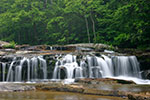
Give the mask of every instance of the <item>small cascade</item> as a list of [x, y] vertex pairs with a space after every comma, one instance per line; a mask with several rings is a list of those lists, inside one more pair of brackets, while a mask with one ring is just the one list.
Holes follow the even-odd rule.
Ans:
[[[43, 59], [43, 57], [39, 57], [27, 58], [26, 57], [22, 58], [22, 59], [18, 61], [19, 60], [13, 59], [13, 60], [10, 65], [8, 71], [6, 81], [9, 82], [15, 82], [30, 81], [37, 79], [47, 79], [47, 67], [46, 60]], [[3, 79], [6, 77], [3, 75], [4, 78]], [[5, 69], [4, 65], [3, 66]], [[5, 81], [4, 79], [3, 81]]]
[[114, 76], [114, 66], [111, 58], [107, 57], [109, 56], [102, 55], [102, 56], [106, 62], [108, 66], [108, 68], [110, 71], [110, 76]]
[[28, 68], [27, 73], [27, 81], [30, 81], [30, 61], [31, 60], [27, 59], [27, 70]]
[[47, 79], [47, 66], [46, 59], [45, 61], [42, 57], [38, 57], [40, 64], [40, 69], [41, 69], [43, 73], [42, 72], [43, 78], [43, 79]]
[[7, 76], [6, 81], [8, 82], [10, 79], [12, 82], [13, 78], [13, 74], [12, 76], [13, 73], [13, 70], [12, 69], [13, 65], [15, 62], [16, 61], [12, 61], [12, 63], [10, 65]]
[[111, 67], [110, 69], [109, 66], [107, 62], [103, 59], [99, 57], [97, 57], [98, 62], [98, 66], [102, 69], [101, 70], [102, 77], [110, 76], [114, 75], [112, 73]]
[[56, 50], [56, 48], [52, 46], [51, 47], [50, 45], [49, 50]]
[[[80, 61], [80, 62], [81, 63], [77, 62], [77, 58], [75, 55], [71, 55], [69, 54], [64, 56], [56, 62], [56, 65], [53, 74], [53, 79], [61, 79], [61, 77], [64, 73], [64, 77], [65, 79], [82, 78], [99, 78], [112, 77], [123, 76], [134, 77], [141, 78], [139, 66], [139, 64], [135, 56], [115, 56], [109, 57], [105, 55], [101, 55], [101, 57], [91, 56], [87, 55], [87, 56], [82, 58]], [[62, 71], [63, 69], [63, 73], [62, 75]]]
[[[20, 63], [17, 67], [16, 65], [15, 72], [15, 81], [20, 81], [18, 82], [22, 81], [22, 71], [23, 65], [27, 59], [28, 58], [23, 58], [20, 62]], [[12, 68], [11, 70], [13, 71]], [[11, 76], [13, 76], [12, 74]], [[9, 81], [8, 79], [7, 81]]]
[[6, 72], [5, 74], [6, 68], [6, 63], [2, 63], [2, 78], [3, 76], [2, 80], [4, 83], [5, 79], [5, 76]]
[[114, 66], [115, 66], [114, 69], [115, 71], [114, 72], [115, 76], [126, 76], [141, 78], [141, 76], [139, 72], [140, 72], [139, 65], [139, 64], [135, 56], [128, 56], [130, 57], [124, 56], [117, 56], [112, 58]]
[[76, 56], [74, 56], [69, 54], [65, 56], [63, 57], [65, 58], [59, 59], [56, 63], [56, 64], [53, 74], [53, 79], [61, 79], [61, 74], [63, 70], [65, 73], [65, 74], [64, 78], [69, 79], [80, 77], [84, 76], [82, 74], [82, 68], [79, 66], [78, 65], [76, 61]]
[[36, 69], [38, 65], [38, 58], [37, 57], [33, 57], [31, 60], [31, 79], [34, 80], [32, 79], [37, 79], [37, 70]]
[[[110, 77], [108, 78], [115, 77], [126, 77], [141, 78], [140, 70], [138, 61], [136, 57], [134, 56], [111, 56], [101, 55], [100, 57], [88, 55], [76, 55], [69, 54], [65, 55], [54, 55], [52, 59], [49, 57], [52, 61], [46, 60], [48, 61], [44, 60], [47, 58], [41, 56], [31, 57], [30, 58], [24, 57], [15, 57], [9, 61], [1, 62], [1, 67], [0, 71], [1, 73], [0, 80], [4, 82], [35, 82], [40, 80], [41, 81], [44, 79], [46, 81], [45, 79], [66, 79], [85, 78], [103, 78]], [[53, 62], [53, 65], [51, 65], [51, 62]]]

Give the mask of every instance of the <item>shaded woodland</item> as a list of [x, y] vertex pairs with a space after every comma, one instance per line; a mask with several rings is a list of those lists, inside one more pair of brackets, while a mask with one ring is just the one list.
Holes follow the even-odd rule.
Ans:
[[120, 47], [135, 48], [150, 48], [150, 0], [0, 0], [0, 39], [4, 41], [13, 41], [18, 44], [31, 44], [29, 45], [46, 44], [50, 45], [57, 44], [61, 44], [84, 43], [102, 43], [116, 46]]

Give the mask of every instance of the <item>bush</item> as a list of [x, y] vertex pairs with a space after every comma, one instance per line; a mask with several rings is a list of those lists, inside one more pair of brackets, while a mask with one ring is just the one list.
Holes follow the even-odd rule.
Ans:
[[10, 44], [2, 46], [5, 48], [10, 48], [15, 49], [16, 43], [13, 41], [11, 41]]

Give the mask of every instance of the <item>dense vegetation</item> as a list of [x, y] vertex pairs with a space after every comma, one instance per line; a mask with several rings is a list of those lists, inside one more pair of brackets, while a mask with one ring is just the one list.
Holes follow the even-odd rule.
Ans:
[[58, 44], [79, 43], [102, 43], [120, 46], [121, 47], [132, 47], [145, 48], [150, 47], [150, 0], [0, 0], [0, 39], [6, 41], [14, 41], [18, 44], [29, 44], [33, 45], [38, 44]]

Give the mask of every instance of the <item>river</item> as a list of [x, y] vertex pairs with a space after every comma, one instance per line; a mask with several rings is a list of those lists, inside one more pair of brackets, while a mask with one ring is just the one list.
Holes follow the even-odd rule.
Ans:
[[60, 92], [44, 91], [29, 91], [25, 92], [1, 92], [0, 95], [0, 100], [127, 100], [124, 98], [116, 97], [102, 96], [88, 95], [76, 93]]

